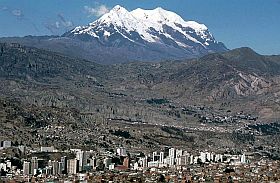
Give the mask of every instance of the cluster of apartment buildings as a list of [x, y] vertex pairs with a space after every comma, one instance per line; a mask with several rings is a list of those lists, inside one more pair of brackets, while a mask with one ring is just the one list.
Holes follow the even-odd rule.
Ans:
[[67, 166], [68, 164], [70, 171], [74, 163], [70, 160], [68, 161], [66, 156], [62, 156], [60, 161], [54, 160], [49, 160], [47, 166], [46, 166], [43, 168], [39, 168], [39, 163], [40, 161], [41, 160], [36, 157], [32, 157], [30, 161], [24, 161], [23, 163], [23, 167], [22, 174], [26, 176], [33, 175], [43, 174], [48, 175], [60, 175], [67, 174]]
[[138, 159], [140, 160], [134, 164], [134, 169], [143, 169], [149, 167], [154, 167], [158, 168], [167, 167], [175, 168], [177, 166], [185, 166], [195, 164], [200, 164], [208, 162], [221, 162], [234, 164], [238, 164], [245, 163], [247, 162], [245, 153], [241, 155], [221, 154], [217, 154], [210, 152], [204, 151], [206, 152], [199, 152], [199, 154], [198, 155], [194, 155], [188, 152], [181, 149], [170, 148], [168, 151], [168, 154], [162, 151], [163, 152], [153, 152], [151, 156], [146, 156], [142, 158]]
[[[162, 168], [173, 169], [183, 168], [189, 165], [196, 165], [208, 163], [227, 163], [233, 165], [246, 164], [248, 161], [245, 154], [236, 155], [224, 154], [217, 154], [205, 151], [194, 154], [188, 152], [181, 149], [170, 148], [160, 152], [156, 151], [150, 154], [144, 155], [143, 153], [130, 155], [124, 147], [118, 147], [115, 152], [110, 152], [106, 151], [102, 152], [97, 152], [92, 150], [88, 151], [85, 151], [81, 149], [70, 149], [69, 153], [73, 155], [72, 157], [63, 156], [58, 159], [52, 160], [48, 160], [36, 157], [35, 156], [29, 159], [23, 160], [22, 169], [13, 166], [10, 160], [1, 163], [0, 168], [4, 171], [13, 170], [13, 173], [25, 176], [51, 176], [74, 175], [81, 173], [96, 171], [123, 171], [128, 170], [143, 171], [149, 169], [158, 169]], [[50, 147], [41, 147], [40, 152], [43, 153], [50, 153], [59, 152], [52, 146]]]
[[[60, 181], [93, 180], [97, 182], [108, 181], [126, 182], [130, 180], [141, 182], [147, 181], [158, 182], [158, 180], [163, 179], [166, 181], [185, 182], [206, 182], [210, 180], [213, 182], [222, 182], [231, 180], [234, 182], [251, 180], [260, 181], [279, 180], [279, 162], [275, 161], [252, 161], [251, 157], [244, 154], [232, 155], [234, 154], [221, 154], [205, 151], [188, 152], [181, 149], [172, 148], [165, 148], [160, 151], [156, 151], [148, 154], [140, 153], [129, 153], [124, 147], [120, 147], [111, 152], [103, 150], [99, 151], [76, 149], [70, 149], [68, 152], [56, 150], [53, 146], [49, 147], [42, 147], [35, 150], [29, 150], [30, 158], [22, 160], [22, 164], [15, 165], [13, 160], [0, 158], [0, 167], [1, 173], [0, 180], [40, 181], [55, 180]], [[69, 156], [64, 155], [56, 158], [49, 159], [33, 156], [41, 153], [50, 155], [56, 153], [61, 154], [69, 154]]]
[[[84, 151], [80, 149], [70, 149], [69, 153], [74, 154], [75, 158], [70, 159], [66, 156], [62, 156], [59, 160], [48, 160], [47, 164], [43, 163], [47, 160], [33, 157], [29, 160], [23, 160], [22, 172], [16, 172], [25, 176], [44, 175], [60, 176], [65, 175], [74, 175], [80, 172], [89, 172], [95, 170], [95, 171], [119, 169], [128, 169], [130, 166], [130, 160], [126, 152], [126, 149], [121, 147], [117, 149], [115, 154], [109, 152], [105, 152], [97, 155], [96, 151], [91, 150], [89, 151]], [[59, 152], [52, 146], [50, 147], [42, 147], [40, 152], [45, 153], [50, 153]], [[115, 163], [112, 162], [114, 156], [122, 157], [122, 162], [118, 161]], [[8, 161], [3, 164], [9, 163], [9, 159]], [[7, 171], [6, 167], [4, 170]]]
[[4, 141], [0, 141], [0, 150], [3, 149], [10, 148], [12, 146], [12, 142], [10, 141], [6, 141], [8, 140]]

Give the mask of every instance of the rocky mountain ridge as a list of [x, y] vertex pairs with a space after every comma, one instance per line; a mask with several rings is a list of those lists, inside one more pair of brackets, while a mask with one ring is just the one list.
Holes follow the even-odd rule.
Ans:
[[[91, 112], [96, 110], [96, 106], [112, 105], [117, 108], [122, 107], [129, 113], [132, 104], [135, 108], [134, 113], [148, 104], [144, 101], [153, 98], [165, 98], [171, 102], [182, 106], [186, 103], [198, 105], [209, 105], [221, 107], [224, 105], [229, 108], [238, 109], [237, 105], [242, 105], [244, 109], [256, 114], [264, 113], [264, 118], [272, 119], [276, 119], [278, 115], [279, 103], [277, 97], [279, 94], [279, 76], [280, 64], [278, 56], [263, 56], [256, 53], [252, 50], [248, 48], [242, 48], [234, 50], [221, 54], [210, 54], [199, 59], [195, 59], [184, 61], [176, 61], [153, 63], [133, 63], [105, 66], [84, 60], [73, 59], [56, 53], [26, 47], [16, 44], [1, 44], [1, 75], [2, 84], [1, 88], [3, 96], [22, 96], [24, 100], [33, 103], [36, 101], [44, 105], [71, 106], [75, 108], [80, 108], [85, 112]], [[143, 112], [144, 117], [147, 113]]]

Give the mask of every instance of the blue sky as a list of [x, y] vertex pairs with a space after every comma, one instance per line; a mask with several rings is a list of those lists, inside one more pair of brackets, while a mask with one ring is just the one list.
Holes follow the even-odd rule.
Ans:
[[118, 4], [129, 10], [135, 9], [139, 7], [145, 9], [153, 9], [160, 6], [165, 9], [173, 11], [180, 15], [184, 20], [193, 20], [206, 25], [218, 41], [224, 42], [227, 47], [231, 49], [246, 46], [250, 47], [262, 54], [280, 54], [280, 0], [0, 0], [0, 37], [13, 36], [38, 35], [42, 35], [61, 34], [77, 25], [85, 25], [93, 21], [99, 16]]

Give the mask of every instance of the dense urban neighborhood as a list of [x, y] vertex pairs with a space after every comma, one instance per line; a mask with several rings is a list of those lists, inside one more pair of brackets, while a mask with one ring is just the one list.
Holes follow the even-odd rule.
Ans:
[[71, 149], [63, 151], [57, 150], [54, 146], [36, 148], [32, 148], [20, 145], [18, 146], [12, 146], [12, 141], [3, 141], [1, 150], [17, 152], [14, 156], [2, 152], [0, 162], [1, 176], [0, 181], [9, 182], [15, 181], [20, 182], [55, 182], [59, 181], [70, 182], [74, 181], [89, 182], [245, 182], [249, 181], [260, 182], [270, 182], [279, 181], [280, 177], [279, 160], [274, 161], [266, 157], [261, 157], [256, 160], [256, 155], [249, 152], [244, 152], [240, 154], [234, 154], [231, 152], [220, 154], [214, 152], [204, 151], [196, 151], [190, 152], [172, 147], [166, 147], [160, 151], [155, 151], [148, 154], [141, 152], [136, 153], [127, 151], [124, 147], [119, 147], [112, 152], [103, 150], [98, 151], [77, 149]]

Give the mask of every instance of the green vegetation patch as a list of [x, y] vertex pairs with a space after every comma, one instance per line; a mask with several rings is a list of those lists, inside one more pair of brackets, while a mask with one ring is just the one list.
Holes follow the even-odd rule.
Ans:
[[153, 99], [148, 99], [147, 102], [149, 104], [158, 104], [159, 105], [168, 103], [170, 102], [166, 99], [162, 98], [161, 99], [151, 98]]

